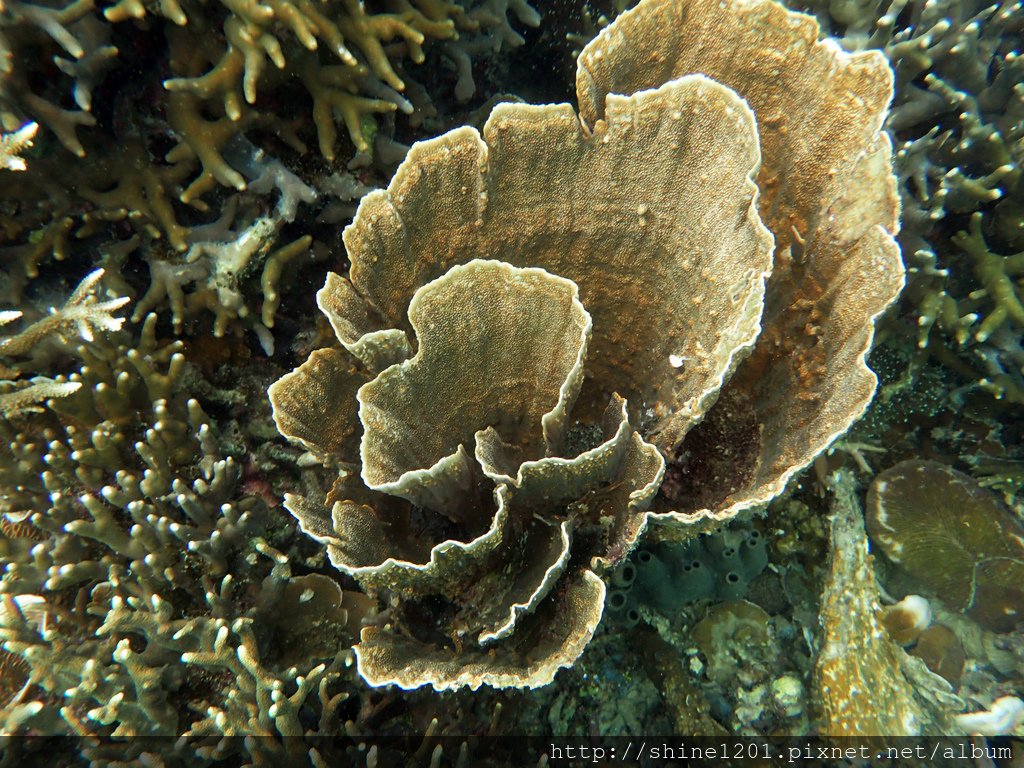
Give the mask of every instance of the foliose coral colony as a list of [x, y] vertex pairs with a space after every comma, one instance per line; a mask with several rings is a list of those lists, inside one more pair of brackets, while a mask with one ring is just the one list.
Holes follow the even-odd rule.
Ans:
[[896, 140], [895, 164], [900, 180], [903, 215], [902, 248], [911, 275], [906, 301], [915, 318], [918, 351], [910, 374], [915, 374], [928, 358], [935, 358], [975, 387], [1018, 404], [1023, 400], [1019, 335], [1024, 321], [1019, 285], [1021, 250], [1024, 246], [1024, 144], [1024, 64], [1019, 55], [1024, 27], [1020, 2], [898, 0], [879, 3], [841, 2], [803, 2], [799, 5], [815, 12], [828, 32], [840, 35], [841, 43], [850, 50], [881, 49], [892, 63], [897, 79], [896, 97], [886, 125]]
[[[366, 195], [344, 238], [351, 264], [347, 278], [331, 274], [317, 298], [342, 348], [321, 350], [269, 390], [279, 429], [339, 473], [325, 497], [291, 496], [285, 503], [306, 532], [327, 546], [332, 563], [372, 591], [394, 594], [394, 608], [364, 631], [355, 651], [367, 682], [439, 688], [543, 685], [579, 655], [600, 620], [606, 590], [598, 576], [620, 563], [646, 526], [669, 529], [722, 520], [770, 499], [865, 409], [875, 384], [864, 363], [875, 319], [900, 292], [904, 273], [893, 238], [897, 207], [888, 138], [880, 130], [891, 91], [890, 69], [878, 53], [850, 54], [818, 41], [814, 22], [768, 2], [728, 6], [650, 2], [624, 14], [582, 51], [577, 78], [580, 118], [568, 107], [498, 106], [481, 133], [462, 128], [413, 147], [388, 189]], [[580, 450], [565, 450], [572, 428], [593, 436]], [[749, 68], [739, 73], [730, 64], [737, 50], [748, 50]], [[707, 444], [729, 431], [734, 453]]]
[[[30, 764], [36, 748], [19, 734], [77, 734], [59, 758], [91, 764], [470, 764], [473, 732], [579, 733], [1006, 734], [1024, 728], [1024, 643], [1020, 618], [1022, 452], [1009, 404], [1021, 401], [1024, 94], [1018, 53], [1024, 15], [1015, 1], [893, 0], [885, 3], [751, 0], [641, 0], [551, 8], [516, 0], [38, 3], [0, 0], [0, 764]], [[508, 81], [510, 50], [530, 40], [573, 40], [578, 107], [483, 102]], [[407, 755], [368, 745], [378, 733], [415, 736]], [[874, 396], [875, 321], [883, 398], [845, 438]], [[454, 753], [434, 737], [459, 734]]]

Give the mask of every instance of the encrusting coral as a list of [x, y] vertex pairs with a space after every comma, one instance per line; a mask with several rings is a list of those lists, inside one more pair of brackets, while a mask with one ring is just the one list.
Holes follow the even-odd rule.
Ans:
[[1024, 623], [1022, 581], [1024, 577], [1024, 529], [996, 493], [981, 487], [971, 477], [936, 462], [905, 460], [878, 476], [868, 492], [867, 529], [884, 554], [915, 582], [952, 609], [963, 611], [982, 626], [997, 632], [1007, 632]]
[[880, 53], [847, 54], [818, 38], [815, 21], [770, 1], [646, 0], [602, 32], [580, 55], [577, 74], [578, 115], [568, 106], [499, 105], [481, 131], [464, 127], [414, 146], [387, 190], [367, 194], [344, 238], [351, 265], [346, 277], [331, 274], [317, 298], [342, 347], [322, 349], [269, 389], [278, 428], [338, 475], [328, 494], [289, 496], [285, 503], [307, 533], [325, 545], [333, 565], [391, 602], [356, 645], [359, 672], [369, 683], [442, 689], [543, 685], [580, 654], [601, 617], [605, 591], [600, 575], [623, 560], [649, 523], [663, 536], [684, 535], [770, 500], [865, 410], [877, 382], [865, 363], [875, 319], [899, 294], [904, 274], [895, 240], [898, 206], [889, 139], [881, 129], [892, 90], [892, 74]]

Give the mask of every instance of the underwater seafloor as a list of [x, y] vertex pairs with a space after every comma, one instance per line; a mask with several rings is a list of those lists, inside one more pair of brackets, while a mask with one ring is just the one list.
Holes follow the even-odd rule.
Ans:
[[[821, 76], [748, 74], [756, 119], [717, 83], [643, 83], [668, 57], [728, 53], [727, 71], [748, 69], [730, 31], [623, 33], [616, 46], [588, 59], [592, 80], [659, 90], [605, 115], [618, 166], [575, 146], [573, 117], [501, 107], [483, 128], [497, 102], [586, 106], [577, 99], [576, 55], [632, 3], [566, 0], [203, 1], [0, 0], [0, 597], [0, 765], [535, 765], [542, 759], [486, 737], [518, 734], [544, 740], [628, 736], [772, 737], [902, 735], [998, 737], [1024, 755], [1024, 61], [1024, 9], [1009, 0], [788, 0], [789, 9], [811, 14], [839, 47], [814, 47], [806, 25], [768, 2], [644, 1], [634, 14], [675, 5], [708, 14], [755, 6], [758, 41], [794, 34], [790, 66], [811, 68], [835, 51], [874, 52], [854, 79], [855, 99], [832, 98]], [[467, 132], [409, 160], [401, 185], [391, 186], [405, 219], [368, 204], [342, 243], [363, 196], [387, 187], [410, 145], [467, 125], [486, 132], [495, 190], [509, 172], [505, 230], [466, 234], [459, 202], [475, 176], [447, 172], [477, 145]], [[672, 283], [643, 253], [673, 184], [696, 184], [700, 224], [684, 224], [678, 247], [716, 254], [698, 282], [734, 281], [732, 303]], [[691, 177], [650, 146], [621, 146], [669, 112], [658, 100], [701, 98], [720, 112], [721, 151], [693, 142]], [[467, 512], [488, 505], [495, 476], [510, 520], [494, 548], [449, 548], [433, 570], [387, 565], [385, 558], [425, 562], [432, 542], [469, 541], [487, 530]], [[648, 375], [648, 351], [688, 330], [721, 340], [712, 321], [749, 294], [728, 355], [665, 346], [672, 368]], [[777, 90], [799, 80], [791, 112], [813, 102], [821, 120], [775, 132], [756, 99], [788, 109]], [[707, 368], [720, 379], [686, 403], [712, 414], [679, 442], [673, 412]], [[573, 151], [594, 199], [568, 199], [557, 177], [576, 171], [536, 159]], [[525, 268], [551, 241], [576, 283]], [[476, 434], [478, 470], [432, 462]], [[415, 291], [414, 341], [440, 374], [410, 363], [405, 306]], [[599, 195], [648, 193], [662, 197], [626, 216]], [[831, 113], [865, 129], [837, 140], [824, 128]], [[472, 245], [512, 242], [501, 268]], [[872, 114], [866, 81], [895, 89]], [[830, 181], [786, 198], [815, 169]], [[630, 404], [603, 412], [611, 382]], [[759, 281], [734, 254], [763, 259]], [[605, 242], [630, 253], [602, 264]], [[456, 435], [430, 454], [439, 429]], [[876, 390], [858, 363], [867, 350]], [[840, 255], [816, 277], [814, 259]], [[709, 190], [732, 201], [702, 207]], [[681, 143], [707, 128], [695, 117]]]

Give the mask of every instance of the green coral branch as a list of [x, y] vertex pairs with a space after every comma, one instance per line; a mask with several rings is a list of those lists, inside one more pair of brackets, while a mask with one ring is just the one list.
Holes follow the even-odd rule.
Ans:
[[989, 248], [982, 231], [982, 213], [976, 211], [971, 218], [969, 231], [961, 231], [952, 237], [952, 242], [971, 257], [975, 274], [994, 307], [982, 321], [975, 333], [975, 339], [983, 343], [1001, 326], [1010, 321], [1024, 328], [1024, 306], [1021, 302], [1017, 287], [1011, 278], [1024, 267], [1024, 252], [1006, 256], [996, 254]]

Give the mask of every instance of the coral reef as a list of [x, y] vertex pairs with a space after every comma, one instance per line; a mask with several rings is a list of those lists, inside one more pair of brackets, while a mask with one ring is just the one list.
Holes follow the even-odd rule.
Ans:
[[[355, 481], [335, 488], [333, 510], [293, 496], [285, 502], [307, 532], [327, 544], [332, 562], [371, 589], [388, 588], [407, 597], [406, 611], [413, 612], [413, 599], [445, 596], [454, 604], [450, 646], [433, 651], [428, 643], [367, 628], [357, 649], [361, 674], [372, 682], [394, 682], [409, 688], [428, 680], [439, 688], [486, 683], [532, 685], [548, 683], [556, 669], [574, 661], [600, 618], [605, 586], [592, 572], [583, 569], [559, 579], [569, 565], [571, 532], [598, 524], [600, 515], [612, 516], [606, 535], [627, 549], [656, 488], [663, 466], [660, 456], [631, 430], [621, 397], [608, 406], [602, 443], [576, 457], [545, 458], [544, 444], [560, 448], [569, 409], [579, 389], [592, 320], [575, 297], [576, 285], [539, 269], [517, 269], [498, 262], [471, 261], [418, 290], [410, 308], [410, 323], [418, 331], [419, 351], [409, 362], [388, 368], [358, 390], [363, 437], [358, 443], [355, 414], [336, 407], [332, 425], [320, 421], [326, 393], [350, 392], [370, 378], [335, 351], [325, 350], [270, 389], [279, 428], [334, 462], [362, 459], [361, 490]], [[469, 541], [429, 541], [394, 503], [378, 502], [379, 512], [355, 496], [384, 491], [480, 532]], [[522, 625], [549, 615], [561, 605], [562, 629], [540, 645], [472, 653], [460, 637], [479, 634], [481, 645], [511, 636], [537, 642], [537, 630]], [[320, 292], [320, 305], [329, 311], [343, 301], [339, 279]], [[375, 361], [396, 348], [386, 339], [369, 355], [374, 341], [363, 338], [365, 359]], [[473, 386], [487, 386], [486, 394], [474, 401], [452, 396]], [[535, 317], [527, 333], [505, 322], [505, 317]], [[475, 434], [477, 470], [461, 445]], [[561, 522], [555, 515], [570, 501], [581, 506]], [[444, 428], [464, 419], [469, 430], [447, 436]], [[538, 367], [533, 345], [545, 347], [551, 358]], [[481, 486], [491, 482], [496, 513], [489, 510], [492, 492]], [[338, 314], [336, 328], [347, 320]]]
[[917, 584], [952, 609], [966, 612], [971, 618], [993, 631], [1007, 632], [1024, 621], [1019, 609], [1024, 602], [1021, 585], [1024, 580], [1024, 529], [996, 494], [980, 487], [972, 478], [937, 462], [909, 461], [900, 463], [879, 475], [871, 486], [867, 504], [867, 530], [889, 560]]
[[[653, 734], [814, 737], [835, 734], [1024, 734], [1024, 628], [1019, 621], [1021, 442], [1022, 305], [1020, 11], [1009, 0], [786, 0], [816, 14], [821, 26], [768, 0], [585, 0], [533, 4], [519, 0], [160, 1], [0, 0], [0, 748], [0, 765], [498, 765], [522, 760], [478, 737], [509, 733], [563, 737]], [[897, 241], [912, 279], [902, 304], [873, 327], [903, 283]], [[877, 383], [883, 394], [860, 422]]]
[[[4, 254], [4, 299], [16, 302], [47, 260], [65, 260], [80, 239], [108, 270], [129, 276], [121, 292], [134, 296], [139, 265], [149, 270], [151, 285], [138, 317], [170, 307], [176, 327], [211, 310], [216, 334], [251, 329], [267, 350], [273, 349], [270, 332], [280, 294], [275, 284], [285, 260], [309, 261], [314, 233], [261, 220], [282, 182], [307, 186], [301, 203], [312, 203], [312, 189], [354, 154], [365, 165], [378, 146], [392, 167], [406, 147], [394, 139], [396, 110], [415, 125], [436, 112], [425, 89], [410, 76], [435, 41], [460, 71], [445, 87], [473, 95], [472, 67], [522, 42], [510, 19], [537, 27], [540, 15], [525, 1], [384, 0], [375, 7], [349, 0], [322, 7], [310, 2], [232, 3], [146, 3], [130, 0], [99, 8], [90, 0], [52, 3], [9, 2], [0, 16], [0, 129], [5, 130], [0, 168], [22, 168], [32, 126], [42, 126], [38, 146], [18, 189], [0, 188], [0, 254]], [[221, 226], [214, 249], [211, 211], [225, 211], [235, 204], [238, 215], [233, 231]], [[306, 146], [315, 141], [328, 172], [314, 171]], [[256, 264], [265, 259], [268, 266], [260, 280]], [[221, 284], [230, 271], [228, 301]]]
[[895, 99], [886, 125], [898, 146], [895, 157], [903, 205], [901, 244], [911, 275], [905, 306], [916, 321], [916, 328], [894, 326], [892, 331], [913, 338], [918, 347], [911, 376], [915, 375], [928, 357], [935, 357], [978, 388], [1014, 403], [1024, 402], [1019, 339], [1021, 327], [1018, 253], [1024, 245], [1024, 150], [1020, 139], [1024, 134], [1024, 66], [1019, 55], [1024, 29], [1018, 4], [1010, 0], [896, 0], [878, 3], [844, 3], [804, 0], [793, 4], [815, 12], [826, 30], [850, 50], [881, 49], [897, 73]]
[[[843, 350], [849, 362], [839, 377], [829, 352], [840, 348], [836, 318], [859, 315], [884, 294], [894, 296], [903, 283], [890, 233], [896, 228], [897, 201], [888, 165], [889, 143], [880, 131], [890, 85], [889, 72], [879, 58], [866, 54], [845, 55], [828, 46], [816, 45], [817, 27], [804, 16], [788, 16], [780, 6], [760, 3], [733, 13], [727, 6], [703, 12], [665, 3], [644, 5], [623, 14], [582, 53], [577, 78], [583, 117], [597, 118], [603, 95], [650, 87], [674, 75], [697, 71], [735, 89], [757, 113], [762, 162], [758, 173], [758, 208], [775, 237], [774, 259], [761, 335], [752, 355], [723, 390], [717, 404], [680, 449], [668, 467], [666, 482], [668, 496], [727, 495], [736, 509], [765, 502], [780, 491], [795, 469], [804, 466], [846, 428], [833, 429], [833, 418], [848, 424], [864, 410], [875, 378], [859, 360], [859, 340]], [[800, 50], [802, 58], [785, 66], [753, 65], [740, 76], [729, 62], [738, 45], [747, 48], [750, 61], [767, 62], [779, 48]], [[859, 257], [877, 280], [853, 286], [868, 273], [847, 271]], [[857, 94], [848, 110], [835, 104], [833, 90]], [[824, 201], [828, 214], [802, 210], [804, 200]], [[823, 144], [836, 140], [838, 156], [826, 162]], [[807, 93], [797, 117], [791, 103], [796, 93]], [[722, 49], [690, 42], [720, 39]], [[869, 314], [879, 314], [889, 302], [883, 299]], [[863, 147], [863, 154], [847, 154], [853, 145]], [[722, 464], [717, 467], [712, 456], [720, 451]], [[815, 139], [806, 141], [803, 132], [813, 130]]]
[[[648, 520], [690, 536], [700, 521], [722, 521], [768, 500], [864, 411], [876, 381], [864, 363], [876, 318], [902, 288], [903, 272], [892, 236], [897, 205], [882, 122], [892, 82], [878, 54], [847, 55], [817, 42], [815, 23], [768, 1], [739, 6], [698, 3], [683, 24], [677, 4], [652, 0], [621, 16], [579, 56], [580, 118], [567, 106], [498, 105], [480, 133], [465, 127], [413, 147], [387, 190], [366, 195], [344, 237], [351, 265], [347, 278], [331, 274], [317, 298], [342, 348], [323, 348], [269, 389], [279, 430], [338, 474], [328, 494], [290, 496], [285, 503], [307, 534], [326, 545], [332, 564], [393, 604], [355, 646], [361, 675], [373, 685], [456, 687], [543, 685], [579, 655], [601, 616], [606, 589], [598, 575], [628, 555]], [[739, 77], [728, 65], [739, 46], [755, 65]], [[721, 45], [696, 49], [686, 41], [707, 38], [712, 27]], [[788, 66], [768, 65], [784, 49]]]
[[[945, 681], [924, 670], [915, 670], [913, 662], [889, 637], [878, 618], [878, 588], [868, 550], [868, 542], [853, 479], [844, 473], [836, 479], [831, 528], [830, 573], [826, 580], [821, 609], [822, 636], [816, 669], [816, 687], [822, 714], [822, 733], [834, 736], [864, 736], [935, 735], [956, 733], [952, 720], [956, 700]], [[878, 701], [888, 702], [886, 707], [876, 706]]]
[[[82, 750], [93, 760], [137, 760], [149, 748], [144, 738], [108, 744], [108, 738], [179, 735], [194, 753], [228, 754], [242, 747], [236, 733], [287, 736], [303, 733], [297, 714], [307, 697], [317, 701], [323, 726], [346, 697], [333, 684], [345, 675], [346, 653], [361, 619], [374, 609], [361, 594], [343, 591], [334, 581], [314, 575], [292, 577], [288, 558], [269, 543], [275, 535], [264, 499], [243, 492], [243, 458], [221, 453], [221, 442], [202, 407], [182, 391], [190, 373], [180, 342], [162, 343], [156, 337], [157, 317], [148, 315], [135, 345], [111, 313], [124, 306], [123, 299], [99, 300], [101, 270], [87, 276], [64, 306], [6, 341], [0, 353], [15, 375], [28, 374], [43, 358], [27, 357], [64, 332], [63, 352], [78, 360], [76, 372], [53, 380], [58, 390], [28, 409], [3, 409], [0, 473], [0, 541], [5, 567], [1, 583], [0, 634], [5, 652], [21, 659], [20, 680], [4, 710], [4, 734], [25, 726], [41, 733], [64, 733], [87, 737]], [[263, 617], [287, 612], [292, 622], [271, 627]], [[258, 749], [272, 755], [282, 744], [268, 742]], [[67, 330], [79, 330], [84, 339], [76, 346]], [[327, 663], [307, 661], [312, 652]]]

